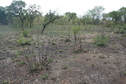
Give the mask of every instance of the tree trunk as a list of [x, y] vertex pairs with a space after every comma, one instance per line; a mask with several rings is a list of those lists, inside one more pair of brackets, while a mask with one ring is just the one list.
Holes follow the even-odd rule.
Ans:
[[41, 32], [43, 34], [46, 27], [46, 25], [43, 25], [43, 28]]

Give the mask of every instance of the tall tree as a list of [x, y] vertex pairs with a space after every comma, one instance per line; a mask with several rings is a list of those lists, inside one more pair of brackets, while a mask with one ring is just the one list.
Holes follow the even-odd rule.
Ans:
[[123, 19], [125, 24], [126, 24], [126, 7], [123, 7], [118, 10], [121, 12], [122, 18]]
[[77, 18], [77, 14], [75, 13], [67, 12], [66, 11], [65, 16], [68, 20], [68, 24], [70, 21], [71, 20]]
[[7, 23], [6, 16], [7, 18], [6, 9], [4, 7], [0, 6], [0, 23], [3, 25], [7, 24]]
[[121, 12], [117, 11], [111, 11], [113, 12], [109, 12], [108, 16], [111, 17], [115, 24], [118, 24], [119, 21], [121, 21]]
[[36, 17], [40, 16], [42, 14], [39, 12], [40, 6], [35, 5], [37, 4], [32, 4], [31, 6], [30, 4], [27, 10], [28, 18], [28, 22], [30, 25], [31, 28]]
[[24, 9], [26, 5], [26, 3], [22, 1], [18, 1], [14, 0], [11, 4], [12, 5], [8, 6], [8, 12], [12, 13], [13, 14], [19, 18], [21, 23], [21, 27], [25, 26], [24, 25], [24, 21], [26, 18], [25, 14], [26, 16], [26, 10]]
[[104, 7], [100, 6], [95, 6], [94, 8], [88, 11], [88, 15], [89, 13], [92, 17], [93, 23], [95, 24], [99, 24], [101, 17], [103, 11], [105, 10]]

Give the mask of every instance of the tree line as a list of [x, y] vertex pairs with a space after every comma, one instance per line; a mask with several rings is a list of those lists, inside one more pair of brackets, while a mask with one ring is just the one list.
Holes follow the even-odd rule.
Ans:
[[118, 10], [116, 11], [112, 11], [108, 13], [104, 13], [102, 12], [106, 9], [102, 6], [96, 6], [92, 9], [87, 11], [88, 12], [81, 17], [77, 17], [77, 14], [72, 12], [67, 12], [63, 15], [59, 15], [54, 11], [49, 11], [44, 17], [40, 11], [40, 6], [35, 4], [32, 4], [27, 7], [29, 8], [26, 8], [26, 3], [24, 1], [20, 0], [15, 0], [8, 6], [4, 7], [0, 6], [0, 25], [7, 25], [20, 26], [24, 31], [24, 27], [33, 27], [35, 25], [42, 25], [43, 29], [42, 30], [42, 34], [47, 26], [51, 23], [62, 25], [67, 24], [75, 24], [79, 25], [83, 24], [84, 25], [91, 24], [95, 25], [106, 24], [108, 26], [115, 25], [120, 24], [118, 25], [122, 25], [126, 24], [126, 7], [122, 7]]

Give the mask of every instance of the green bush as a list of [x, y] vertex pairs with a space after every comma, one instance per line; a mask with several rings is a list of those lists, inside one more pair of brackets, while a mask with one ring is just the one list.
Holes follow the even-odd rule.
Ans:
[[25, 64], [25, 63], [26, 62], [22, 61], [17, 64], [20, 66], [21, 66]]
[[32, 42], [32, 38], [19, 37], [17, 40], [17, 42], [21, 45], [30, 45]]
[[124, 24], [123, 29], [126, 30], [126, 25], [125, 26]]
[[27, 31], [23, 31], [21, 34], [21, 36], [26, 37], [28, 37], [28, 33], [29, 34]]
[[99, 35], [94, 38], [94, 43], [98, 46], [106, 46], [107, 42], [109, 38], [109, 36], [101, 35]]
[[115, 31], [115, 33], [121, 33], [119, 34], [125, 33], [125, 32], [124, 28], [120, 28], [122, 29]]
[[75, 44], [77, 40], [77, 35], [82, 28], [78, 26], [79, 27], [72, 27], [72, 32], [74, 35]]
[[44, 74], [41, 78], [44, 80], [48, 78], [48, 74]]
[[5, 81], [3, 81], [2, 84], [9, 84], [9, 82]]

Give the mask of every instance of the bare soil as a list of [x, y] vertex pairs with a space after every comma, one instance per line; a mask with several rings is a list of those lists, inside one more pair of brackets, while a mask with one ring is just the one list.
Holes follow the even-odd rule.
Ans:
[[[18, 36], [14, 35], [10, 35], [0, 39], [0, 84], [5, 84], [2, 82], [7, 81], [11, 84], [126, 84], [126, 37], [120, 34], [110, 34], [110, 38], [109, 41], [105, 47], [100, 47], [96, 46], [93, 44], [93, 40], [92, 38], [96, 36], [99, 33], [88, 34], [88, 33], [84, 35], [79, 35], [82, 39], [82, 47], [85, 52], [78, 53], [74, 53], [74, 49], [78, 49], [79, 45], [79, 43], [75, 44], [74, 42], [65, 42], [65, 39], [59, 39], [55, 38], [53, 42], [48, 40], [47, 41], [47, 37], [45, 37], [44, 46], [40, 46], [35, 48], [34, 50], [36, 51], [38, 50], [45, 49], [45, 51], [47, 55], [52, 54], [53, 56], [53, 61], [48, 67], [48, 69], [44, 69], [38, 72], [32, 73], [30, 73], [25, 64], [21, 66], [17, 64], [23, 59], [20, 57], [16, 57], [18, 56], [14, 53], [18, 50], [24, 48], [25, 50], [26, 46], [21, 46], [17, 44], [16, 40]], [[42, 76], [46, 74], [48, 74], [47, 78], [43, 79]], [[29, 45], [32, 46], [37, 46], [35, 45]], [[43, 40], [42, 37], [41, 40]], [[23, 54], [20, 55], [23, 56]]]

